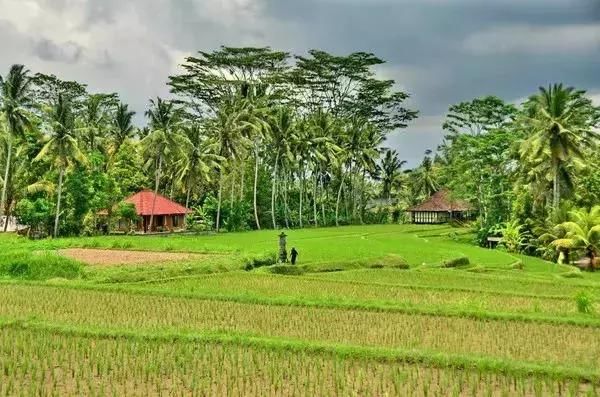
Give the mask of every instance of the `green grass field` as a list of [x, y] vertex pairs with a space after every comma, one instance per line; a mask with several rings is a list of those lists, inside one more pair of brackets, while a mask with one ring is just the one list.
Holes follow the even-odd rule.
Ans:
[[[467, 230], [438, 226], [389, 225], [288, 231], [288, 248], [295, 246], [301, 254], [294, 275], [274, 274], [272, 266], [244, 270], [248, 262], [277, 251], [277, 232], [271, 231], [195, 236], [120, 236], [32, 241], [5, 234], [0, 240], [0, 395], [239, 395], [330, 396], [365, 395], [492, 396], [598, 395], [600, 386], [600, 309], [600, 276], [532, 258], [473, 246]], [[148, 264], [90, 265], [63, 256], [67, 248], [203, 253], [193, 259]], [[447, 268], [446, 262], [466, 256], [470, 264]]]

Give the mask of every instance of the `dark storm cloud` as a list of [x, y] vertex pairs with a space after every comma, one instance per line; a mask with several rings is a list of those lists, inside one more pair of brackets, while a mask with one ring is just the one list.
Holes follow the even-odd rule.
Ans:
[[33, 47], [34, 54], [41, 59], [47, 61], [55, 62], [74, 63], [81, 59], [83, 48], [74, 42], [67, 42], [62, 44], [58, 44], [48, 39], [42, 39], [37, 41]]
[[0, 33], [5, 40], [0, 41], [0, 67], [5, 71], [11, 62], [24, 62], [32, 69], [87, 82], [98, 91], [118, 91], [138, 112], [138, 124], [143, 122], [143, 112], [149, 97], [169, 94], [165, 82], [185, 57], [199, 50], [210, 50], [220, 46], [266, 45], [301, 55], [313, 47], [341, 54], [357, 51], [371, 51], [388, 62], [376, 71], [383, 77], [396, 79], [399, 88], [411, 93], [410, 106], [419, 110], [422, 116], [401, 133], [392, 134], [387, 144], [396, 148], [411, 165], [418, 163], [425, 149], [435, 149], [443, 137], [441, 126], [445, 112], [451, 104], [494, 93], [508, 101], [517, 101], [535, 92], [538, 86], [561, 81], [590, 91], [597, 100], [600, 96], [600, 0], [176, 0], [0, 0]]

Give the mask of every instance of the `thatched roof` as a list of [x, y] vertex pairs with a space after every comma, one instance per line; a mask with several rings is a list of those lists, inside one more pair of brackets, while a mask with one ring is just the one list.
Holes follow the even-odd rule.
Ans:
[[455, 199], [451, 199], [451, 193], [446, 189], [442, 189], [434, 194], [428, 199], [422, 203], [408, 209], [407, 212], [459, 212], [472, 211], [473, 207], [467, 201]]

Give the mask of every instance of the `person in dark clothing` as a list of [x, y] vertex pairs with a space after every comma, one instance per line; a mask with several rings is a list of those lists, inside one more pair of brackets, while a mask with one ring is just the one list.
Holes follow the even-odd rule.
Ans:
[[293, 247], [290, 252], [291, 258], [291, 264], [294, 265], [295, 265], [297, 256], [298, 256], [298, 251]]

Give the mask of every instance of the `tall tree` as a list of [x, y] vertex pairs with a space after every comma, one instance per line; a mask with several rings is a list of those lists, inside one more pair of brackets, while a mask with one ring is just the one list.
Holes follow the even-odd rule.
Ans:
[[[0, 113], [4, 121], [7, 145], [6, 161], [2, 191], [0, 201], [0, 214], [4, 214], [5, 208], [8, 184], [10, 174], [13, 149], [13, 143], [16, 138], [22, 137], [26, 129], [31, 127], [31, 117], [30, 110], [33, 104], [31, 88], [32, 82], [29, 72], [23, 65], [13, 65], [10, 69], [8, 74], [5, 79], [0, 76]], [[4, 225], [8, 225], [8, 215]]]
[[387, 149], [383, 158], [381, 161], [382, 181], [382, 196], [390, 200], [391, 196], [392, 187], [397, 178], [399, 177], [401, 168], [407, 161], [401, 161], [399, 157], [398, 152], [394, 150]]
[[76, 137], [75, 117], [73, 111], [70, 101], [59, 94], [55, 104], [49, 110], [49, 139], [35, 158], [35, 161], [46, 159], [52, 162], [54, 166], [58, 169], [59, 175], [57, 191], [57, 197], [56, 210], [53, 233], [54, 237], [58, 236], [60, 213], [61, 215], [61, 204], [63, 180], [67, 167], [76, 162], [85, 163], [86, 159], [79, 147]]
[[472, 135], [478, 135], [492, 130], [505, 128], [511, 124], [517, 113], [517, 109], [514, 105], [505, 103], [502, 99], [494, 96], [487, 96], [480, 98], [476, 98], [471, 101], [459, 103], [451, 106], [444, 122], [443, 129], [454, 135], [465, 133], [469, 133]]
[[125, 140], [134, 137], [135, 133], [135, 128], [132, 122], [135, 112], [129, 110], [128, 105], [123, 103], [119, 103], [113, 116], [109, 130], [109, 134], [111, 138], [111, 151], [113, 156], [117, 153]]
[[151, 209], [151, 213], [148, 227], [151, 229], [153, 225], [155, 206], [162, 175], [161, 173], [166, 163], [171, 163], [179, 159], [181, 152], [189, 143], [186, 137], [180, 133], [181, 125], [181, 110], [171, 102], [159, 98], [150, 101], [150, 109], [145, 113], [149, 119], [150, 132], [141, 142], [147, 163], [146, 164], [148, 168], [153, 167], [155, 174], [154, 196]]
[[599, 137], [598, 133], [592, 128], [597, 120], [599, 110], [593, 106], [592, 101], [585, 96], [585, 91], [577, 90], [572, 87], [565, 87], [561, 84], [555, 84], [546, 88], [540, 87], [539, 93], [531, 97], [525, 104], [525, 108], [520, 121], [520, 126], [529, 136], [523, 143], [521, 147], [521, 159], [526, 162], [535, 162], [541, 160], [550, 165], [553, 188], [552, 193], [552, 206], [554, 210], [558, 209], [560, 202], [560, 183], [561, 173], [568, 170], [565, 165], [575, 159], [583, 160], [583, 149], [596, 145]]

